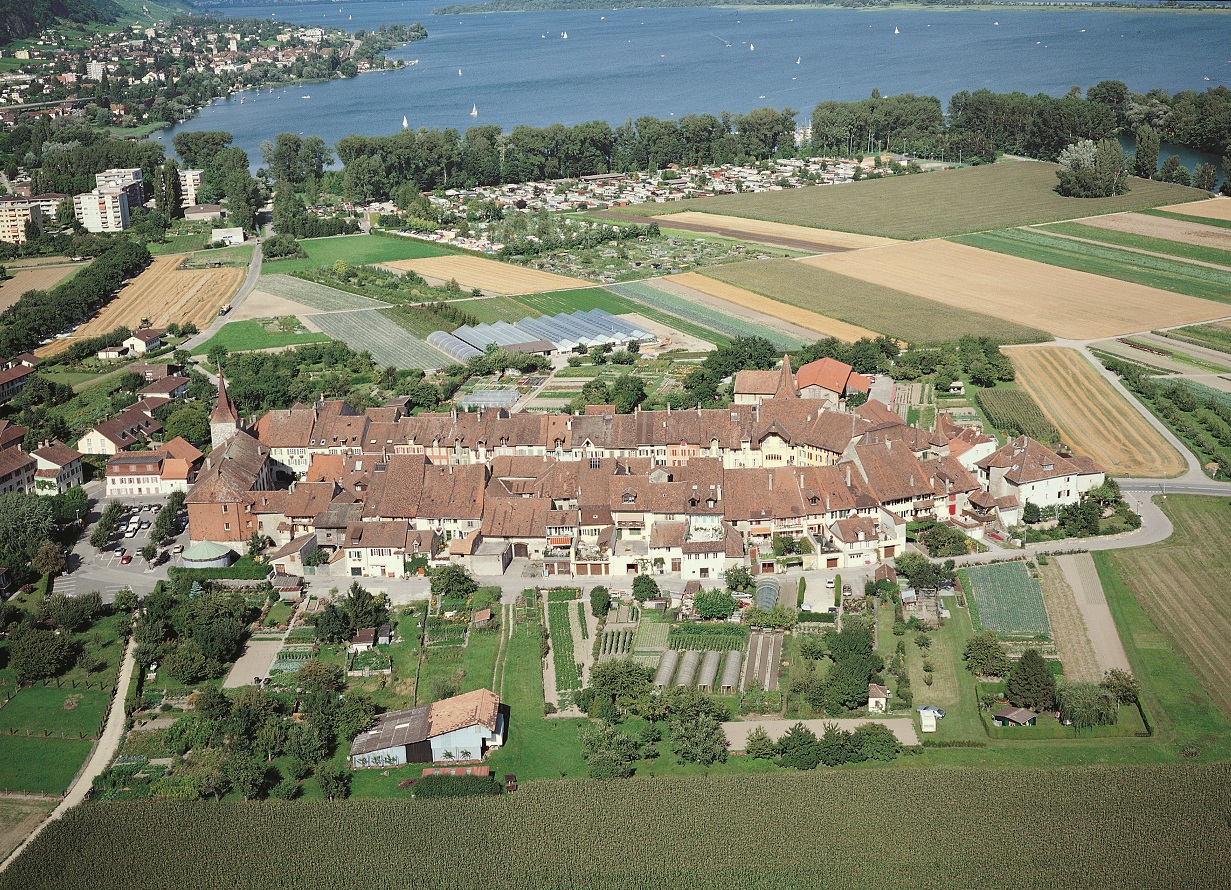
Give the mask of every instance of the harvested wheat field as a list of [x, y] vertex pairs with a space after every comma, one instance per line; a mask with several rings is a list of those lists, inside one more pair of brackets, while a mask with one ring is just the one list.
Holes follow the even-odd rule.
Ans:
[[1162, 211], [1192, 216], [1196, 216], [1225, 221], [1231, 221], [1231, 199], [1224, 197], [1219, 197], [1196, 202], [1158, 207]]
[[532, 293], [572, 288], [587, 284], [576, 279], [472, 256], [450, 255], [388, 262], [382, 265], [392, 269], [413, 271], [429, 281], [446, 282], [452, 278], [465, 288], [477, 288], [486, 293], [502, 295]]
[[1148, 328], [1166, 327], [1225, 317], [1227, 307], [1210, 301], [940, 240], [895, 245], [873, 251], [851, 252], [803, 259], [798, 262], [905, 292], [954, 307], [972, 309], [1010, 321], [1039, 328], [1062, 338], [1091, 339], [1122, 335]]
[[84, 267], [84, 263], [69, 265], [30, 268], [18, 270], [10, 270], [10, 277], [0, 284], [0, 311], [10, 308], [25, 292], [32, 290], [48, 290], [77, 269]]
[[1016, 371], [1019, 384], [1034, 398], [1049, 421], [1060, 430], [1063, 441], [1077, 454], [1090, 457], [1115, 476], [1174, 477], [1186, 472], [1187, 462], [1140, 413], [1075, 349], [1051, 346], [1031, 346], [1006, 350]]
[[814, 228], [798, 225], [694, 211], [686, 211], [657, 217], [657, 222], [663, 227], [675, 227], [682, 223], [690, 230], [709, 231], [722, 236], [738, 238], [754, 242], [765, 241], [770, 243], [791, 242], [788, 246], [802, 245], [814, 247], [820, 251], [857, 249], [890, 245], [898, 242], [890, 238]]
[[1096, 217], [1076, 221], [1083, 224], [1109, 230], [1227, 250], [1231, 250], [1231, 229], [1145, 214], [1130, 213]]
[[675, 284], [686, 286], [709, 296], [786, 321], [811, 331], [848, 342], [853, 342], [862, 338], [875, 338], [879, 336], [876, 332], [772, 299], [737, 286], [696, 273], [689, 272], [672, 276], [665, 280]]
[[216, 318], [218, 308], [231, 299], [241, 284], [245, 273], [242, 268], [224, 267], [214, 269], [182, 270], [176, 268], [185, 259], [183, 254], [158, 257], [140, 275], [125, 286], [117, 297], [101, 310], [95, 318], [80, 327], [72, 338], [60, 339], [37, 352], [43, 356], [59, 354], [79, 339], [100, 336], [121, 327], [137, 328], [143, 318], [149, 318], [153, 327], [163, 327], [172, 322], [183, 324], [191, 322], [203, 330]]

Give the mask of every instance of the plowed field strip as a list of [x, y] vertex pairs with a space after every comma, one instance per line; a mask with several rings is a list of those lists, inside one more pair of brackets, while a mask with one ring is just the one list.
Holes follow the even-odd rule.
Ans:
[[789, 322], [794, 325], [848, 342], [853, 342], [862, 338], [877, 338], [876, 332], [769, 298], [737, 286], [692, 272], [669, 277], [668, 281], [686, 286], [715, 298]]
[[819, 251], [837, 251], [890, 245], [898, 242], [894, 239], [768, 221], [692, 211], [686, 211], [657, 217], [657, 222], [663, 227], [713, 232], [723, 236], [752, 241], [764, 240], [794, 249], [813, 249]]
[[1197, 202], [1158, 207], [1157, 209], [1168, 212], [1178, 213], [1190, 216], [1205, 217], [1227, 221], [1231, 221], [1231, 201], [1224, 197], [1220, 197]]
[[1073, 591], [1067, 582], [1060, 568], [1054, 562], [1048, 566], [1039, 565], [1040, 587], [1048, 614], [1057, 650], [1063, 665], [1066, 679], [1097, 682], [1102, 675], [1084, 620]]
[[1091, 457], [1113, 475], [1174, 476], [1184, 472], [1186, 465], [1181, 455], [1076, 351], [1061, 347], [1023, 347], [1007, 351], [1017, 371], [1020, 384], [1038, 403], [1044, 414], [1061, 432], [1065, 442], [1079, 454]]
[[393, 261], [383, 264], [393, 269], [411, 270], [426, 278], [441, 281], [456, 280], [463, 288], [478, 288], [486, 293], [503, 294], [532, 293], [578, 287], [587, 284], [580, 280], [471, 256], [440, 256], [417, 259]]

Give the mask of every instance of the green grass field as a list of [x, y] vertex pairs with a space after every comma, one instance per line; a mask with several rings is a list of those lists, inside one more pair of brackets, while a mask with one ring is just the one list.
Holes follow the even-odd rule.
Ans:
[[178, 233], [168, 232], [166, 243], [152, 243], [147, 246], [151, 254], [155, 256], [196, 251], [201, 250], [207, 246], [209, 237], [207, 233], [198, 233], [190, 232]]
[[1181, 259], [1198, 261], [1231, 267], [1231, 251], [1163, 238], [1147, 236], [1073, 222], [1067, 222], [1041, 227], [1046, 231], [1123, 247], [1163, 254]]
[[1133, 178], [1129, 194], [1105, 199], [1075, 199], [1062, 197], [1054, 191], [1058, 181], [1053, 163], [1014, 161], [992, 165], [946, 170], [849, 184], [705, 198], [701, 200], [625, 208], [621, 211], [654, 216], [690, 210], [911, 240], [1063, 220], [1197, 200], [1207, 196], [1190, 188]]
[[1225, 353], [1231, 353], [1231, 328], [1220, 324], [1211, 324], [1207, 325], [1197, 325], [1161, 332], [1163, 336], [1196, 345], [1204, 346]]
[[57, 794], [68, 788], [90, 751], [93, 742], [86, 740], [76, 740], [0, 735], [0, 791]]
[[225, 346], [229, 352], [240, 352], [328, 341], [328, 336], [313, 332], [295, 333], [268, 332], [259, 320], [245, 320], [227, 323], [212, 337], [193, 351], [195, 355], [206, 355], [216, 345]]
[[13, 730], [23, 733], [30, 731], [40, 735], [45, 731], [76, 737], [82, 735], [92, 739], [97, 733], [109, 701], [109, 694], [96, 689], [87, 690], [82, 686], [75, 690], [66, 685], [61, 687], [36, 685], [24, 688], [0, 710], [0, 733]]
[[424, 241], [365, 235], [354, 235], [302, 240], [300, 244], [307, 254], [308, 258], [268, 261], [265, 270], [269, 273], [288, 274], [292, 272], [329, 266], [339, 260], [354, 265], [382, 263], [395, 260], [414, 259], [451, 254], [455, 252]]
[[907, 342], [922, 343], [955, 339], [966, 334], [992, 337], [1003, 343], [1041, 342], [1052, 338], [1043, 332], [987, 315], [952, 307], [903, 292], [789, 260], [768, 260], [734, 264], [704, 270], [704, 274], [779, 301], [877, 331]]
[[980, 623], [984, 629], [1007, 635], [1050, 634], [1051, 628], [1037, 581], [1030, 576], [1024, 561], [966, 567], [965, 572], [971, 583], [973, 596], [977, 604]]
[[1051, 236], [1038, 231], [1011, 229], [954, 237], [956, 242], [1021, 258], [1196, 297], [1231, 303], [1231, 270], [1224, 271], [1130, 251]]
[[495, 297], [459, 300], [450, 302], [453, 307], [476, 316], [480, 322], [490, 324], [500, 321], [515, 322], [524, 318], [540, 316], [540, 312], [515, 298], [504, 296]]

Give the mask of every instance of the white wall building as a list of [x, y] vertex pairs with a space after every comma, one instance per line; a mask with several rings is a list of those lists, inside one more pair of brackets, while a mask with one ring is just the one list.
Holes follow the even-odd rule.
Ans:
[[129, 209], [128, 196], [123, 189], [97, 189], [91, 192], [77, 195], [73, 197], [75, 217], [87, 230], [94, 233], [123, 231], [129, 225]]

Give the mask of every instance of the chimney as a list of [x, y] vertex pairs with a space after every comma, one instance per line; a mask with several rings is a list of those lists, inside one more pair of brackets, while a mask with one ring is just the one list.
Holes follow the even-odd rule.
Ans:
[[891, 452], [892, 446], [892, 440], [886, 438], [885, 441], [886, 450]]
[[769, 482], [768, 489], [771, 493], [773, 490], [773, 475], [771, 470], [769, 477]]

